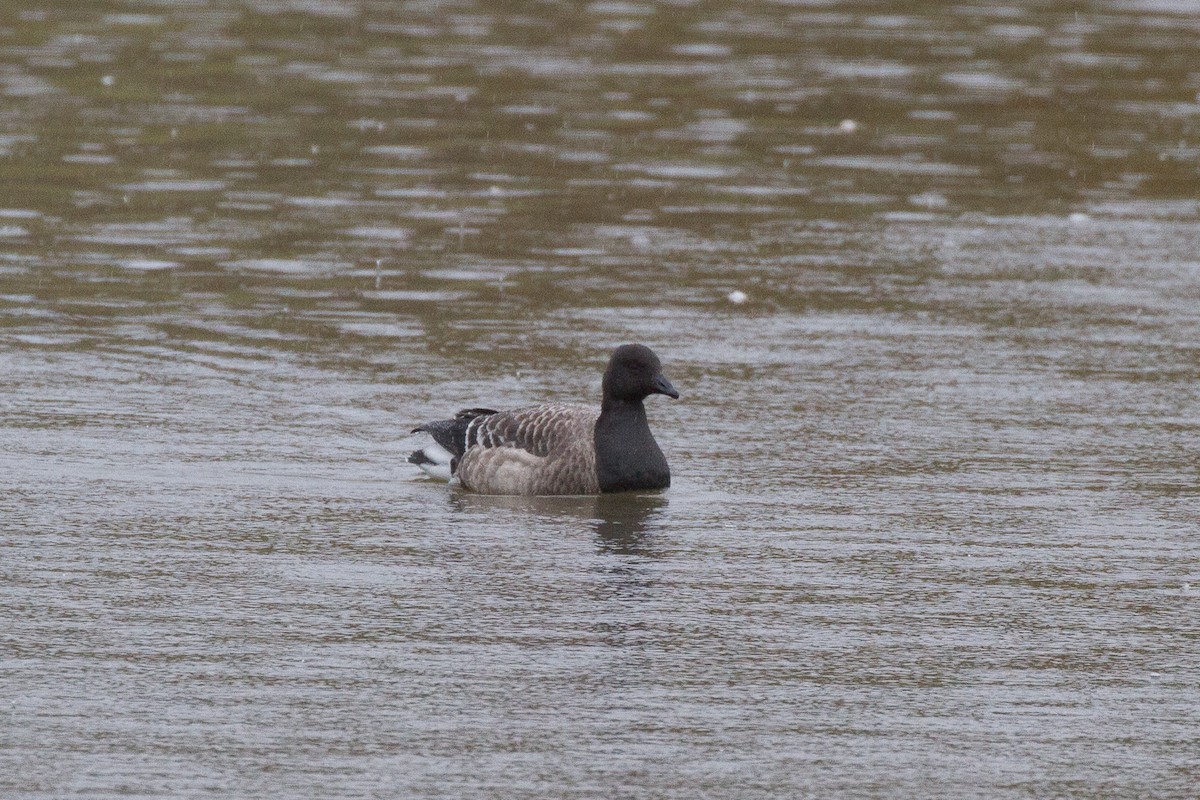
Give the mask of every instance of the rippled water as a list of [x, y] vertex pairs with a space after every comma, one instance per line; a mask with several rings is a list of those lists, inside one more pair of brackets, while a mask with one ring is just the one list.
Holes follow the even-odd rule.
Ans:
[[[0, 22], [0, 786], [4, 798], [111, 797], [1192, 797], [1200, 780], [1200, 504], [1196, 500], [1200, 445], [1200, 8], [1146, 0], [1054, 4], [305, 2], [59, 3], [10, 6]], [[665, 495], [530, 499], [473, 497], [424, 480], [406, 462], [412, 425], [465, 406], [595, 399], [607, 350], [627, 340], [653, 345], [683, 398], [648, 403], [676, 481]]]

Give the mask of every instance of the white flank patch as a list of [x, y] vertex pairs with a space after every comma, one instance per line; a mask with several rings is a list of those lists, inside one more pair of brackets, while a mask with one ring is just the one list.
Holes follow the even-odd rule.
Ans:
[[421, 453], [433, 463], [424, 463], [417, 465], [428, 475], [438, 480], [450, 481], [452, 477], [451, 468], [452, 454], [447, 450], [438, 444], [434, 443], [422, 449]]

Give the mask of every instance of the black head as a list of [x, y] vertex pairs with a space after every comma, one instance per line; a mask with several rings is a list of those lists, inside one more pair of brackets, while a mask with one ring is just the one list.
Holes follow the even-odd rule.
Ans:
[[605, 400], [629, 401], [640, 401], [651, 394], [660, 393], [677, 399], [680, 395], [662, 373], [660, 361], [652, 350], [642, 344], [628, 344], [617, 348], [611, 356], [603, 378], [603, 392]]

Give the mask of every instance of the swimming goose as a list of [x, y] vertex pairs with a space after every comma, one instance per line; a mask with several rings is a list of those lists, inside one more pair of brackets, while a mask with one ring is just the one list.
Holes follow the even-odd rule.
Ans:
[[648, 426], [643, 400], [655, 392], [677, 399], [680, 395], [663, 374], [659, 360], [652, 350], [638, 343], [620, 346], [612, 354], [603, 377], [601, 410], [579, 405], [545, 404], [508, 411], [479, 408], [461, 410], [453, 419], [429, 422], [412, 430], [430, 434], [435, 443], [415, 452], [407, 459], [432, 476], [446, 480], [457, 477], [464, 489], [485, 494], [532, 495], [571, 495], [668, 488], [671, 480], [668, 465]]

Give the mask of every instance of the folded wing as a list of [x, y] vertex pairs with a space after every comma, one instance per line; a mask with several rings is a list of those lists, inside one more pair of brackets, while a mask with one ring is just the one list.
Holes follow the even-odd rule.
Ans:
[[463, 454], [458, 458], [455, 471], [464, 487], [477, 492], [497, 494], [589, 494], [599, 492], [595, 466], [594, 431], [597, 412], [589, 407], [560, 404], [546, 404], [517, 410], [474, 415], [463, 426]]

